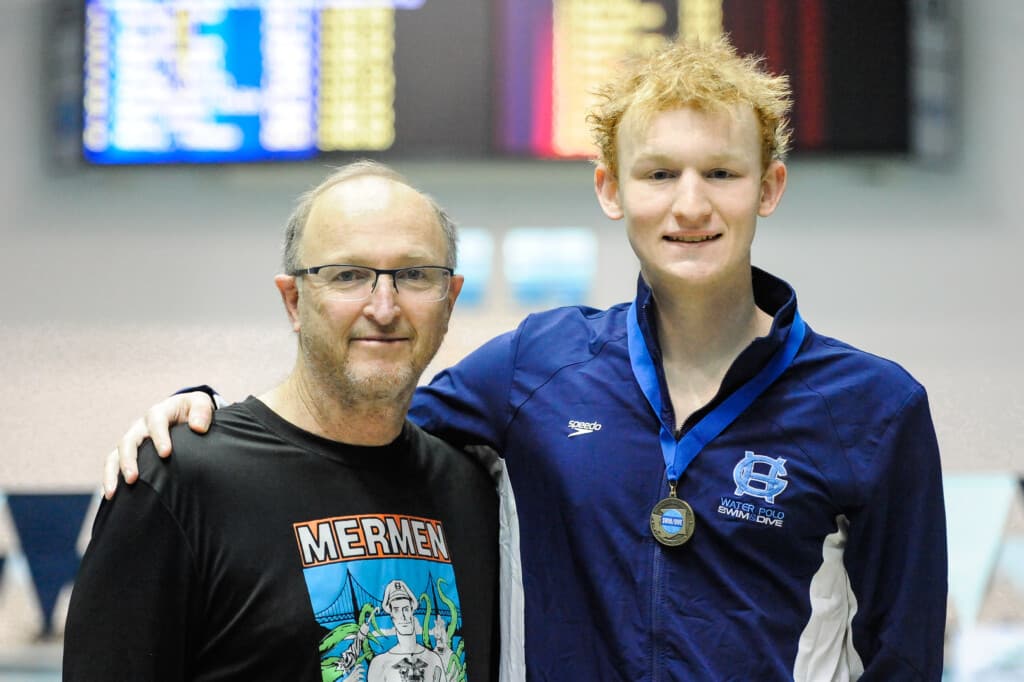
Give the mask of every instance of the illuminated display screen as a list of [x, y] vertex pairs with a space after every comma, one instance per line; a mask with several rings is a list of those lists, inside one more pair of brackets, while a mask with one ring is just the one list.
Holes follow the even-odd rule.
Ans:
[[[86, 9], [83, 141], [86, 157], [97, 162], [126, 163], [159, 160], [205, 161], [229, 154], [240, 160], [267, 158], [299, 158], [311, 156], [316, 132], [316, 105], [314, 32], [310, 12], [280, 14], [242, 6], [227, 10], [197, 3], [156, 3], [95, 0]], [[264, 22], [273, 27], [273, 35], [263, 39], [261, 26]]]
[[863, 3], [767, 0], [308, 0], [85, 0], [82, 141], [85, 160], [98, 164], [126, 164], [298, 160], [333, 154], [370, 154], [379, 158], [587, 157], [593, 153], [584, 116], [594, 101], [592, 91], [628, 52], [656, 47], [671, 36], [704, 37], [725, 30], [742, 51], [763, 54], [771, 68], [789, 73], [794, 91], [794, 151], [908, 151], [911, 143], [911, 2]]
[[593, 148], [585, 121], [586, 114], [594, 100], [592, 90], [613, 74], [616, 64], [632, 50], [656, 47], [678, 31], [678, 1], [646, 2], [639, 0], [607, 0], [597, 3], [578, 0], [507, 0], [501, 4], [500, 31], [498, 132], [499, 145], [503, 151], [538, 157], [571, 157], [592, 155]]
[[615, 64], [631, 51], [649, 49], [678, 34], [695, 38], [726, 32], [740, 51], [764, 56], [771, 71], [789, 74], [794, 96], [794, 151], [867, 151], [906, 152], [910, 150], [911, 103], [910, 58], [912, 17], [908, 2], [830, 2], [826, 0], [670, 0], [666, 1], [624, 0], [508, 0], [502, 4], [498, 125], [501, 150], [538, 157], [591, 156], [593, 149], [584, 120], [595, 99], [592, 91], [612, 74]]
[[[424, 155], [453, 152], [462, 156], [482, 156], [490, 147], [488, 81], [487, 13], [485, 3], [411, 0], [85, 0], [82, 138], [85, 160], [99, 164], [122, 164], [306, 159], [330, 152], [362, 152]], [[452, 50], [453, 26], [466, 27], [469, 37]]]
[[459, 296], [459, 303], [461, 307], [480, 305], [483, 301], [490, 283], [495, 242], [492, 232], [485, 227], [459, 227], [459, 263], [458, 272], [466, 278]]
[[588, 299], [596, 269], [598, 245], [596, 236], [591, 229], [564, 227], [524, 227], [510, 229], [506, 235], [501, 250], [504, 276], [514, 301], [519, 305], [526, 307], [569, 305]]

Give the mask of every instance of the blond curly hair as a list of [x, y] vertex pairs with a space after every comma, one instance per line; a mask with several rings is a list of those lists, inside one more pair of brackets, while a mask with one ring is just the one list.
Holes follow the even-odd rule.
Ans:
[[618, 176], [617, 142], [620, 126], [626, 113], [630, 112], [636, 123], [645, 126], [655, 114], [685, 106], [691, 106], [704, 111], [718, 111], [745, 104], [752, 106], [761, 128], [763, 169], [774, 159], [783, 160], [788, 152], [792, 134], [788, 118], [792, 102], [788, 76], [768, 73], [761, 57], [739, 55], [725, 35], [705, 43], [673, 42], [651, 54], [631, 58], [623, 64], [623, 70], [596, 92], [599, 100], [587, 117], [598, 152], [598, 162], [607, 167], [614, 178]]

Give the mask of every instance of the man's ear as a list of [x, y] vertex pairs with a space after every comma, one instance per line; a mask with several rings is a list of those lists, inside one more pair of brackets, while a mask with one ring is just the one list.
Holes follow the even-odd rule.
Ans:
[[457, 299], [463, 287], [465, 279], [463, 275], [456, 274], [451, 276], [449, 291], [445, 300], [447, 308], [447, 313], [445, 323], [445, 333], [447, 333], [449, 321]]
[[275, 284], [279, 291], [294, 332], [299, 332], [301, 326], [298, 312], [299, 282], [297, 277], [284, 274], [280, 274], [274, 277]]
[[453, 310], [457, 298], [463, 287], [465, 279], [463, 275], [455, 274], [451, 276], [451, 279], [447, 299], [448, 303], [449, 313]]
[[594, 183], [596, 195], [603, 212], [612, 220], [620, 220], [624, 214], [622, 210], [618, 180], [604, 163], [599, 163], [595, 169], [594, 174]]
[[787, 178], [787, 168], [781, 160], [776, 159], [771, 162], [762, 177], [761, 188], [761, 194], [758, 212], [759, 217], [767, 217], [775, 211], [785, 191]]

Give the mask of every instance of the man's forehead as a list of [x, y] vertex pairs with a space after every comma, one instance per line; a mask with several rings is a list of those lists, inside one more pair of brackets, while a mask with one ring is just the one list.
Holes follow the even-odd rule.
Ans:
[[760, 128], [754, 110], [748, 105], [733, 105], [707, 109], [691, 105], [685, 105], [655, 112], [645, 117], [639, 114], [631, 118], [629, 111], [620, 126], [618, 145], [620, 154], [629, 151], [631, 156], [661, 155], [685, 140], [691, 140], [698, 130], [705, 132], [704, 142], [717, 141], [715, 153], [719, 155], [734, 155], [746, 153], [749, 147], [760, 150]]
[[665, 120], [680, 112], [687, 112], [697, 117], [726, 126], [758, 126], [758, 121], [752, 105], [745, 103], [704, 105], [699, 103], [684, 103], [652, 110], [642, 109], [630, 109], [626, 111], [619, 126], [620, 140], [626, 134], [642, 139], [657, 122]]
[[443, 233], [435, 211], [427, 199], [407, 185], [383, 177], [362, 177], [349, 180], [327, 189], [314, 202], [300, 244], [302, 258], [388, 267], [398, 264], [434, 262], [443, 257], [445, 248]]
[[314, 201], [307, 224], [307, 230], [334, 230], [340, 227], [357, 230], [361, 227], [377, 229], [389, 226], [399, 227], [405, 225], [430, 226], [438, 224], [436, 213], [427, 199], [411, 187], [387, 178], [377, 177], [363, 177], [345, 181], [327, 189]]
[[335, 210], [347, 212], [378, 211], [397, 205], [410, 204], [416, 207], [427, 208], [425, 198], [409, 186], [390, 178], [379, 176], [361, 176], [342, 181], [324, 190], [314, 202], [313, 210]]

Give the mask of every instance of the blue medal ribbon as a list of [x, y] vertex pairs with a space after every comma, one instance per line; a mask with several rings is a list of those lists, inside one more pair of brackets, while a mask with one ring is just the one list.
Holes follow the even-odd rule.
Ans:
[[785, 341], [763, 368], [697, 423], [679, 441], [675, 438], [674, 425], [665, 423], [662, 413], [661, 395], [658, 382], [658, 374], [639, 325], [635, 299], [628, 310], [627, 325], [627, 341], [632, 371], [647, 400], [660, 422], [660, 443], [666, 465], [667, 478], [673, 486], [700, 451], [726, 428], [745, 410], [790, 366], [804, 339], [806, 327], [798, 311], [794, 312], [794, 318]]

